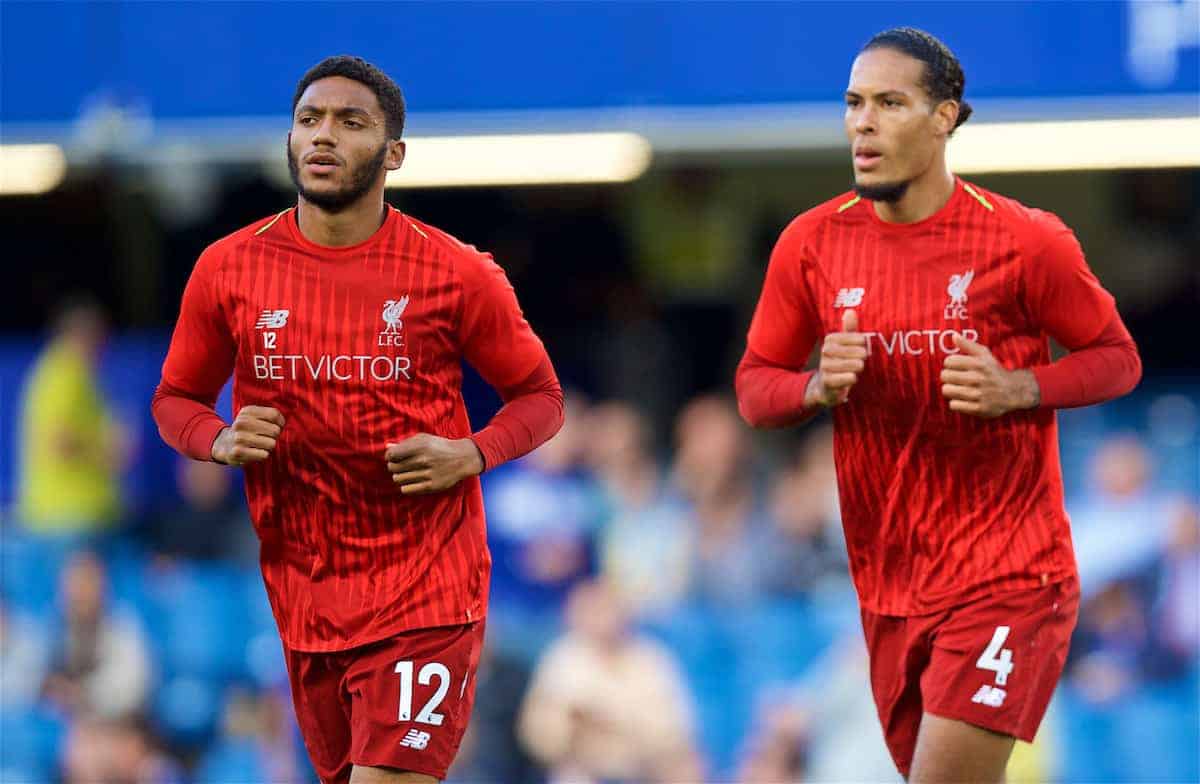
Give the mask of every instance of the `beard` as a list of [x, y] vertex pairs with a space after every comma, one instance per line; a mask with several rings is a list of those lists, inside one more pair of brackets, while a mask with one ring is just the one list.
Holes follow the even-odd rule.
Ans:
[[864, 185], [855, 181], [853, 189], [858, 196], [872, 201], [890, 203], [897, 203], [905, 194], [912, 181], [903, 181], [896, 183], [887, 183], [871, 185]]
[[366, 162], [350, 171], [349, 183], [340, 189], [332, 191], [313, 191], [307, 188], [301, 183], [299, 164], [292, 150], [289, 139], [287, 147], [288, 166], [291, 179], [299, 194], [308, 202], [329, 213], [339, 213], [355, 203], [370, 191], [383, 168], [387, 150], [386, 142], [380, 146], [377, 152]]

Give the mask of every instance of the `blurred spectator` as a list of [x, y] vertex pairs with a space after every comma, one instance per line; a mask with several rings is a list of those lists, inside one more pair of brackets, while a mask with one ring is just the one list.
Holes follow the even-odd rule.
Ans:
[[739, 784], [778, 784], [782, 782], [802, 782], [808, 780], [808, 760], [809, 750], [808, 723], [809, 717], [802, 711], [787, 705], [776, 705], [767, 710], [750, 735], [753, 745], [738, 778]]
[[171, 504], [154, 516], [146, 535], [156, 552], [168, 555], [204, 559], [224, 558], [248, 565], [257, 564], [258, 541], [242, 495], [235, 491], [235, 473], [226, 466], [179, 457], [176, 464], [176, 478], [183, 505]]
[[150, 677], [150, 662], [139, 627], [131, 617], [107, 607], [107, 577], [104, 565], [94, 554], [85, 552], [77, 555], [69, 562], [61, 577], [59, 598], [62, 624], [50, 657], [51, 667], [43, 687], [46, 697], [68, 713], [87, 713], [106, 718], [131, 716], [141, 708], [147, 695]]
[[222, 784], [226, 782], [291, 782], [313, 781], [315, 777], [304, 754], [288, 693], [284, 689], [255, 693], [235, 689], [230, 694], [225, 708], [221, 737], [199, 762], [194, 779], [197, 784]]
[[0, 601], [0, 708], [7, 712], [28, 708], [36, 703], [45, 674], [48, 656], [45, 635], [35, 619], [18, 613]]
[[768, 587], [773, 593], [785, 595], [806, 594], [824, 587], [844, 588], [848, 582], [848, 566], [838, 507], [837, 489], [832, 456], [832, 427], [823, 426], [810, 433], [794, 462], [782, 467], [772, 480], [769, 499], [769, 512], [774, 534], [766, 565]]
[[737, 284], [739, 265], [746, 253], [747, 219], [741, 200], [728, 197], [726, 179], [714, 170], [701, 167], [675, 167], [639, 182], [635, 195], [635, 208], [631, 213], [637, 263], [642, 269], [642, 276], [667, 299], [722, 301], [728, 296], [729, 286]]
[[1049, 720], [1044, 720], [1033, 743], [1028, 743], [1018, 740], [1015, 744], [1005, 772], [1005, 784], [1044, 784], [1045, 782], [1058, 780], [1057, 771], [1061, 764], [1057, 756], [1060, 751], [1060, 744], [1054, 724], [1053, 702], [1048, 716]]
[[860, 628], [856, 626], [846, 630], [810, 668], [794, 687], [767, 695], [754, 728], [748, 735], [750, 746], [742, 768], [742, 780], [746, 782], [853, 781], [900, 782], [882, 735], [870, 686], [867, 652]]
[[611, 518], [602, 535], [602, 570], [605, 578], [631, 611], [640, 616], [662, 611], [676, 604], [682, 597], [688, 585], [693, 533], [682, 505], [668, 497], [662, 473], [652, 451], [649, 421], [632, 405], [624, 402], [610, 402], [594, 406], [587, 425], [588, 438], [587, 461], [601, 479], [613, 510]]
[[455, 762], [449, 773], [448, 781], [475, 784], [483, 782], [502, 782], [506, 784], [534, 784], [545, 779], [542, 769], [529, 755], [517, 737], [518, 713], [522, 699], [528, 689], [531, 675], [529, 668], [522, 659], [508, 653], [490, 628], [476, 673], [476, 696], [472, 717]]
[[1152, 468], [1151, 456], [1141, 441], [1134, 435], [1122, 435], [1110, 439], [1101, 445], [1091, 463], [1092, 492], [1083, 503], [1071, 505], [1072, 531], [1080, 573], [1082, 590], [1085, 597], [1104, 589], [1108, 583], [1144, 572], [1162, 552], [1166, 543], [1168, 522], [1164, 500], [1153, 489], [1151, 480]]
[[54, 335], [33, 368], [25, 386], [22, 413], [22, 479], [19, 504], [19, 517], [30, 530], [42, 533], [87, 533], [105, 529], [114, 523], [120, 510], [118, 477], [126, 451], [125, 438], [101, 394], [95, 370], [106, 333], [106, 318], [100, 307], [90, 300], [76, 300], [65, 304], [54, 325]]
[[1192, 502], [1178, 502], [1169, 517], [1171, 524], [1167, 547], [1157, 571], [1159, 577], [1155, 617], [1164, 652], [1178, 668], [1194, 667], [1200, 660], [1200, 509]]
[[1082, 603], [1080, 618], [1072, 643], [1070, 677], [1085, 697], [1095, 703], [1107, 703], [1129, 694], [1141, 683], [1151, 650], [1150, 630], [1143, 598], [1132, 581], [1113, 581]]
[[695, 530], [694, 559], [689, 594], [697, 600], [713, 604], [744, 603], [759, 597], [764, 591], [766, 575], [762, 567], [770, 550], [770, 529], [756, 499], [749, 464], [751, 456], [747, 433], [733, 404], [726, 399], [712, 396], [696, 398], [683, 409], [676, 422], [677, 451], [672, 479], [677, 490], [689, 505], [687, 511]]
[[551, 781], [581, 783], [602, 781], [682, 782], [703, 779], [693, 741], [691, 705], [673, 657], [657, 644], [634, 633], [619, 599], [603, 582], [584, 583], [573, 592], [568, 605], [568, 633], [550, 647], [536, 668], [531, 687], [520, 712], [519, 735], [524, 744], [551, 772]]
[[[587, 350], [596, 365], [597, 393], [603, 397], [624, 400], [636, 400], [640, 412], [649, 418], [656, 434], [665, 429], [673, 419], [680, 402], [689, 395], [694, 379], [679, 368], [680, 352], [672, 333], [658, 311], [658, 305], [637, 282], [631, 281], [617, 288], [609, 295], [609, 314], [598, 334], [591, 336]], [[647, 384], [646, 379], [654, 379], [654, 384]]]
[[69, 734], [63, 754], [62, 769], [64, 784], [178, 784], [182, 784], [187, 778], [178, 762], [156, 747], [147, 730], [138, 723], [122, 719], [107, 719], [84, 715], [75, 724]]
[[538, 648], [557, 630], [562, 607], [573, 585], [596, 574], [597, 563], [595, 538], [606, 513], [601, 487], [581, 465], [584, 407], [576, 395], [567, 395], [564, 427], [549, 441], [524, 458], [485, 474], [484, 490], [488, 513], [488, 543], [493, 558], [490, 620], [500, 630], [528, 638], [519, 646]]

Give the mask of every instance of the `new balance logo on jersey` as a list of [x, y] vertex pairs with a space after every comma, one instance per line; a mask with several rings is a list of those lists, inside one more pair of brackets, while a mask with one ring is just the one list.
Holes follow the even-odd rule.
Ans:
[[258, 330], [269, 329], [279, 329], [286, 325], [290, 311], [286, 309], [270, 310], [272, 309], [264, 309], [255, 325]]
[[967, 289], [974, 278], [974, 270], [970, 270], [964, 273], [951, 275], [947, 289], [950, 299], [944, 310], [944, 319], [966, 320], [968, 316], [966, 305], [967, 299]]
[[857, 307], [861, 305], [865, 292], [864, 288], [859, 287], [857, 288], [841, 288], [836, 295], [834, 306], [836, 308], [844, 308]]
[[401, 741], [399, 745], [417, 750], [422, 750], [426, 749], [431, 738], [429, 733], [420, 731], [412, 728]]
[[971, 699], [973, 703], [986, 705], [990, 707], [997, 708], [1001, 707], [1006, 697], [1006, 690], [985, 684], [981, 686]]

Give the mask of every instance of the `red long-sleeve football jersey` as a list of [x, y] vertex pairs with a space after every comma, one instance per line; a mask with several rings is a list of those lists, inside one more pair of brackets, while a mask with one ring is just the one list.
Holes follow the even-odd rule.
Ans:
[[561, 391], [543, 346], [524, 319], [508, 279], [490, 256], [389, 207], [382, 227], [363, 244], [333, 248], [313, 244], [300, 232], [293, 208], [213, 243], [201, 256], [188, 283], [153, 407], [163, 438], [185, 454], [205, 460], [223, 423], [211, 406], [232, 373], [235, 410], [247, 405], [272, 406], [287, 422], [269, 459], [244, 466], [247, 499], [261, 543], [262, 572], [282, 639], [292, 649], [317, 652], [347, 649], [411, 629], [470, 622], [484, 617], [490, 568], [479, 480], [473, 477], [442, 493], [404, 497], [392, 481], [385, 462], [385, 445], [422, 432], [455, 439], [473, 436], [461, 392], [464, 359], [511, 402], [475, 439], [489, 466], [530, 450], [553, 434], [561, 423]]
[[[986, 345], [1006, 369], [1030, 368], [1064, 400], [1070, 397], [1050, 365], [1049, 337], [1072, 351], [1114, 334], [1123, 379], [1109, 397], [1129, 390], [1140, 372], [1135, 349], [1117, 315], [1114, 301], [1094, 277], [1072, 232], [1055, 216], [958, 180], [948, 204], [927, 219], [906, 225], [879, 219], [871, 203], [848, 193], [800, 215], [784, 231], [774, 251], [748, 337], [748, 359], [799, 372], [823, 335], [840, 331], [843, 311], [854, 308], [867, 339], [868, 358], [847, 403], [834, 408], [835, 454], [841, 508], [852, 573], [863, 607], [875, 613], [900, 616], [929, 613], [992, 593], [1043, 585], [1074, 575], [1076, 568], [1063, 495], [1054, 410], [1043, 407], [985, 420], [951, 411], [941, 392], [940, 376], [946, 356], [959, 352], [952, 339], [956, 333]], [[752, 377], [769, 388], [740, 391], [744, 412], [749, 404], [763, 424], [782, 425], [805, 417], [798, 407], [807, 373], [745, 373], [739, 380], [744, 387]], [[1058, 374], [1080, 372], [1068, 363]]]

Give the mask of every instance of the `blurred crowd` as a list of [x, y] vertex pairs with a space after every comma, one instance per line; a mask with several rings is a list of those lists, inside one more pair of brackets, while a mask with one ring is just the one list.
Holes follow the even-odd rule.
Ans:
[[[794, 432], [758, 438], [741, 421], [729, 396], [694, 397], [668, 424], [650, 419], [635, 400], [590, 401], [572, 391], [564, 430], [535, 453], [484, 476], [493, 569], [488, 641], [478, 677], [476, 713], [450, 780], [468, 782], [896, 781], [871, 704], [862, 639], [840, 528], [830, 426], [822, 420]], [[58, 320], [58, 330], [24, 383], [22, 470], [16, 507], [0, 527], [0, 733], [0, 780], [145, 783], [314, 781], [295, 727], [281, 652], [256, 566], [256, 546], [235, 470], [180, 459], [176, 473], [179, 502], [160, 508], [122, 510], [120, 480], [130, 450], [121, 424], [106, 407], [95, 373], [103, 315], [88, 303], [75, 303]], [[1010, 781], [1051, 781], [1068, 775], [1077, 725], [1097, 744], [1124, 730], [1118, 715], [1134, 703], [1193, 727], [1200, 644], [1200, 519], [1195, 491], [1164, 490], [1144, 435], [1106, 433], [1087, 449], [1087, 471], [1070, 505], [1085, 597], [1064, 685], [1037, 744], [1018, 749]]]

